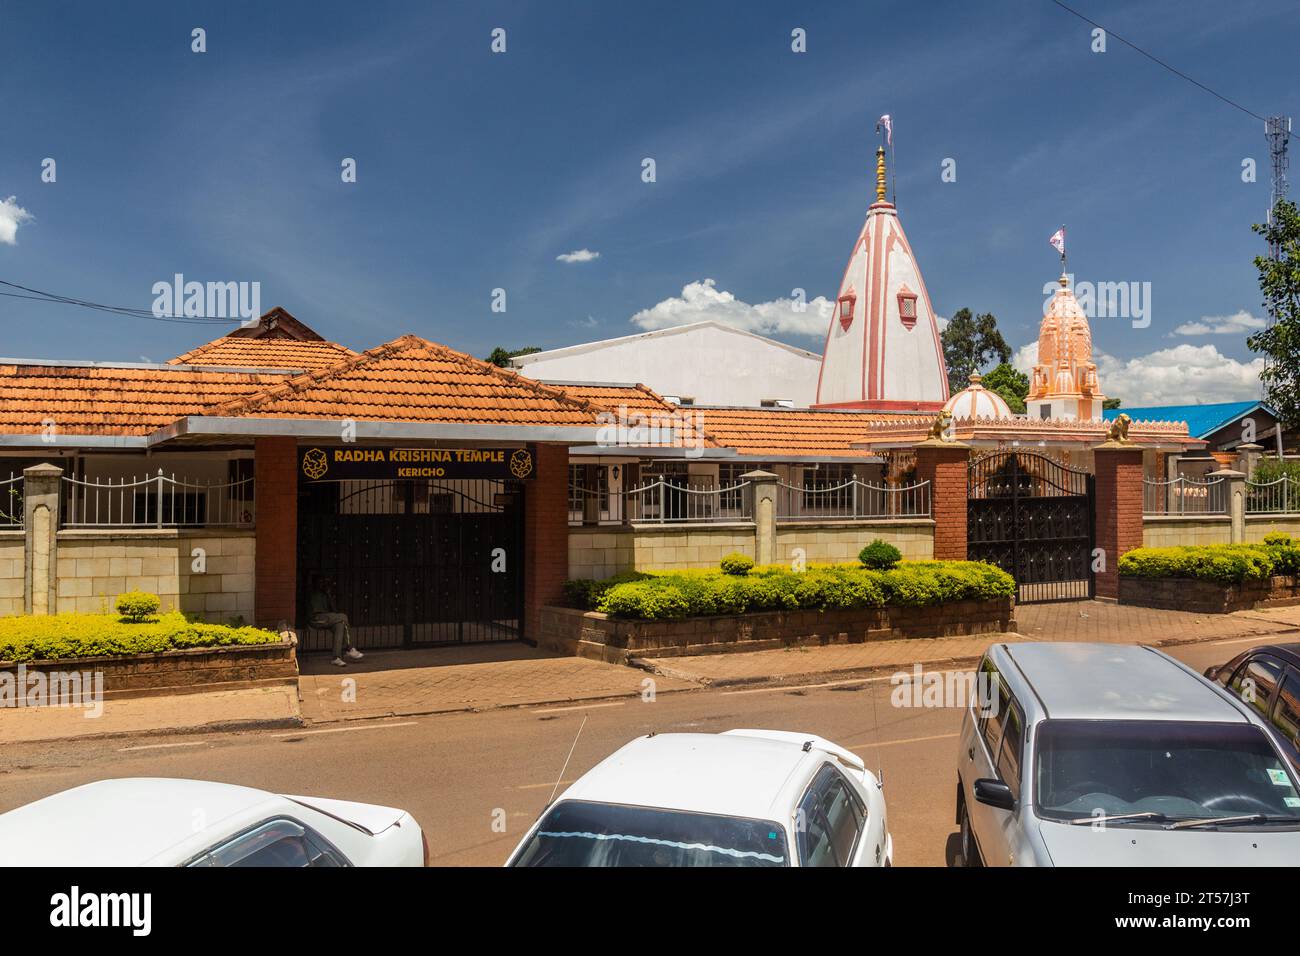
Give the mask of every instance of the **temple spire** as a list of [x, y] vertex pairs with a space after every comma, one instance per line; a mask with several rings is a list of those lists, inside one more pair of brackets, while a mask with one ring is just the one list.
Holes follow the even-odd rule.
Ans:
[[887, 187], [886, 183], [887, 177], [885, 155], [885, 149], [883, 145], [878, 147], [877, 151], [876, 176], [876, 202], [886, 202]]

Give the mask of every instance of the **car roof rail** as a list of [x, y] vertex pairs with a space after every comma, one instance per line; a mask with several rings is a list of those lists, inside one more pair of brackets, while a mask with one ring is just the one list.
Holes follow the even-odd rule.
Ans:
[[723, 733], [730, 735], [766, 739], [799, 745], [804, 752], [818, 751], [832, 756], [841, 762], [861, 771], [866, 769], [865, 761], [856, 754], [819, 736], [798, 732], [752, 729], [733, 729]]

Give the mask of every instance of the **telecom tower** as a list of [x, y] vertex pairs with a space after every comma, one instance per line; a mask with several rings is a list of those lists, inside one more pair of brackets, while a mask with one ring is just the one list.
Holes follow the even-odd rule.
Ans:
[[[1272, 169], [1271, 191], [1267, 222], [1271, 224], [1276, 203], [1286, 196], [1289, 186], [1286, 174], [1289, 165], [1288, 146], [1292, 125], [1290, 117], [1273, 116], [1266, 119], [1265, 124], [1266, 138], [1269, 144]], [[1275, 259], [1280, 257], [1280, 249], [1276, 243], [1270, 243], [1270, 256]]]

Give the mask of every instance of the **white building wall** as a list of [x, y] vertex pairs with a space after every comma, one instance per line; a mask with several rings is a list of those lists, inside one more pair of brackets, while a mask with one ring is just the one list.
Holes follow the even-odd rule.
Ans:
[[516, 362], [522, 374], [535, 379], [558, 381], [641, 383], [666, 396], [690, 397], [699, 405], [759, 406], [765, 400], [789, 400], [798, 408], [813, 404], [821, 357], [754, 335], [711, 323], [598, 342], [521, 357]]

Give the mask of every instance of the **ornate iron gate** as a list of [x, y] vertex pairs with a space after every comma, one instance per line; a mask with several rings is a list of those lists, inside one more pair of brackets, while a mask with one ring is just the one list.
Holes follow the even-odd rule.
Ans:
[[1092, 554], [1094, 543], [1094, 476], [1035, 451], [999, 450], [971, 460], [968, 477], [968, 558], [995, 564], [1016, 577], [1019, 603], [1030, 603], [1091, 598], [1094, 593]]
[[[492, 479], [344, 481], [300, 485], [298, 557], [298, 621], [308, 623], [310, 595], [325, 578], [332, 582], [336, 608], [349, 616], [354, 642], [360, 649], [512, 640], [518, 638], [522, 614], [523, 483]], [[320, 629], [303, 626], [303, 650], [329, 649], [331, 635]]]

